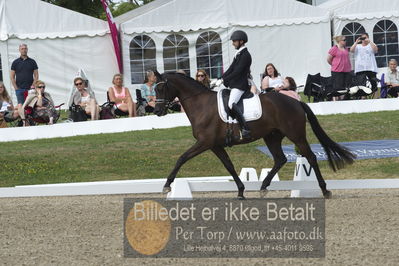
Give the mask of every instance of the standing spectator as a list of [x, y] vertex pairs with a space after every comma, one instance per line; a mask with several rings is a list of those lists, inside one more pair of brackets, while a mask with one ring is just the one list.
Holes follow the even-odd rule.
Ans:
[[[371, 41], [370, 41], [368, 33], [363, 33], [355, 42], [350, 48], [350, 52], [354, 53], [355, 71], [356, 76], [359, 77], [363, 76], [367, 77], [370, 82], [372, 86], [372, 90], [373, 92], [377, 90], [377, 84], [376, 75], [378, 71], [375, 55], [378, 51], [377, 45]], [[366, 80], [365, 77], [362, 85], [365, 86]]]
[[[345, 36], [335, 36], [334, 39], [336, 43], [328, 52], [327, 61], [331, 66], [331, 74], [333, 85], [334, 91], [345, 90], [350, 85], [351, 81], [351, 67], [348, 50], [346, 48], [346, 40]], [[332, 100], [338, 100], [335, 96]]]
[[208, 75], [205, 70], [199, 69], [198, 71], [197, 69], [196, 77], [195, 79], [200, 83], [205, 86], [205, 87], [210, 88], [210, 80]]
[[270, 88], [275, 88], [282, 87], [283, 85], [283, 81], [279, 73], [275, 67], [272, 63], [268, 63], [265, 68], [265, 71], [262, 78], [261, 87], [262, 90], [266, 90]]
[[20, 56], [19, 58], [13, 61], [10, 74], [11, 82], [15, 90], [18, 104], [18, 108], [20, 108], [24, 102], [25, 98], [24, 96], [30, 88], [35, 88], [34, 84], [38, 80], [39, 76], [38, 71], [38, 67], [36, 61], [33, 59], [28, 57], [27, 52], [28, 54], [28, 48], [26, 44], [20, 44], [19, 48]]
[[108, 88], [109, 101], [114, 102], [117, 108], [115, 111], [121, 113], [118, 111], [122, 111], [124, 113], [128, 113], [129, 117], [133, 117], [136, 116], [136, 105], [132, 98], [131, 93], [130, 95], [129, 89], [123, 86], [123, 78], [122, 74], [115, 74], [113, 78], [112, 82], [115, 86]]
[[398, 64], [396, 60], [394, 59], [390, 59], [389, 62], [389, 67], [385, 75], [385, 84], [390, 88], [387, 93], [393, 97], [398, 97], [399, 87], [399, 73], [397, 69]]

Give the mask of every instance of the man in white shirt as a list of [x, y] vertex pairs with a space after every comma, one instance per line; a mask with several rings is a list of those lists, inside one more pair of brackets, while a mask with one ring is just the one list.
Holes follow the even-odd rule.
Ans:
[[388, 94], [395, 98], [398, 97], [399, 87], [399, 73], [397, 70], [397, 66], [398, 64], [396, 60], [394, 59], [390, 59], [389, 62], [389, 66], [386, 74], [385, 75], [385, 84], [389, 87]]

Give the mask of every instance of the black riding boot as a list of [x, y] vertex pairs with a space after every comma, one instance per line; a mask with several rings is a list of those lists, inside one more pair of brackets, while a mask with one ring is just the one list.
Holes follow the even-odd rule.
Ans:
[[235, 117], [239, 123], [240, 127], [241, 127], [241, 131], [243, 139], [249, 139], [251, 138], [250, 131], [243, 116], [243, 115], [238, 107], [234, 102], [232, 106], [232, 111]]

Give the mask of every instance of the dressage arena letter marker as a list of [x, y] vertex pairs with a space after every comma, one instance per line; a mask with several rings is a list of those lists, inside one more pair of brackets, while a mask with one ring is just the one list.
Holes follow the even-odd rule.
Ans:
[[[271, 170], [273, 169], [271, 168], [262, 168], [259, 178], [259, 181], [263, 181]], [[280, 181], [278, 173], [277, 173], [273, 176], [272, 181]]]
[[239, 177], [242, 182], [253, 181], [258, 181], [258, 176], [255, 168], [242, 168], [240, 173]]
[[293, 180], [296, 181], [315, 181], [315, 189], [291, 190], [291, 197], [322, 197], [322, 194], [320, 189], [318, 185], [317, 179], [315, 173], [313, 169], [309, 164], [306, 158], [304, 157], [298, 157], [296, 163], [295, 171]]

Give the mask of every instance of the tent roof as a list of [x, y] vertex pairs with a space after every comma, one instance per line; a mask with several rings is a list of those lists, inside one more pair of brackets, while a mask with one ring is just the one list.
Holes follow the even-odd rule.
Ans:
[[331, 12], [332, 12], [341, 7], [350, 3], [351, 2], [356, 1], [354, 0], [329, 0], [317, 6], [319, 7], [330, 11]]
[[32, 39], [61, 38], [83, 36], [91, 36], [104, 35], [109, 32], [108, 26], [107, 22], [51, 4], [38, 0], [0, 0], [0, 40], [6, 40], [13, 37], [21, 39]]
[[[371, 19], [378, 18], [376, 19], [395, 17], [399, 17], [399, 1], [385, 0], [381, 0], [377, 1], [373, 0], [352, 0], [347, 2], [334, 10], [334, 17], [341, 19], [358, 20]], [[334, 1], [330, 0], [329, 2]], [[341, 0], [334, 0], [339, 1]]]
[[[232, 25], [247, 26], [251, 27], [258, 26], [263, 26], [301, 24], [305, 24], [325, 22], [329, 21], [328, 11], [293, 0], [249, 0], [245, 1], [239, 0], [155, 0], [150, 7], [144, 5], [116, 21], [127, 21], [121, 24], [121, 31], [128, 34], [134, 33], [153, 32], [171, 32], [186, 31], [213, 28], [225, 28]], [[126, 20], [128, 16], [132, 16], [130, 20]]]

